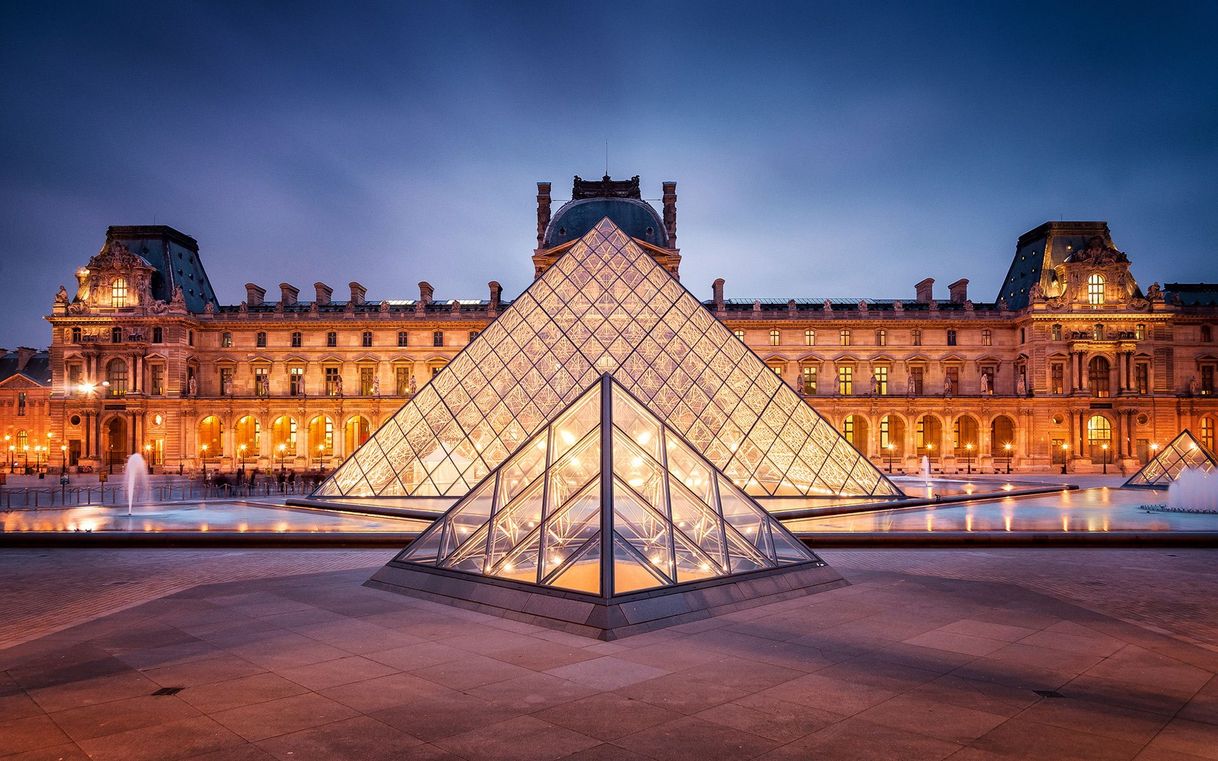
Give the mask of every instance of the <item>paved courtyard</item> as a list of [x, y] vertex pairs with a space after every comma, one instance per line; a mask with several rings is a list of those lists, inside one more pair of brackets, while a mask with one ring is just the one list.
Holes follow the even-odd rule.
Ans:
[[850, 587], [606, 644], [358, 586], [390, 553], [367, 551], [21, 550], [0, 557], [0, 689], [0, 757], [24, 759], [371, 759], [960, 759], [1136, 759], [1147, 761], [1218, 759], [1218, 553], [1196, 550], [838, 551], [823, 556], [854, 583]]

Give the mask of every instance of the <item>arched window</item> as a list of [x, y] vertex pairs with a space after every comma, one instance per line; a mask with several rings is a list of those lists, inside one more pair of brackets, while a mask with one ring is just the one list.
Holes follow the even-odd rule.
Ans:
[[116, 308], [121, 308], [127, 306], [127, 300], [128, 286], [125, 278], [120, 277], [115, 279], [111, 285], [111, 307]]
[[1010, 457], [1013, 452], [1015, 444], [1015, 428], [1013, 420], [1009, 417], [1003, 415], [995, 418], [991, 424], [991, 453], [996, 456]]
[[916, 454], [920, 456], [937, 457], [941, 449], [941, 440], [942, 436], [941, 425], [938, 419], [931, 415], [923, 415], [917, 421], [915, 433], [915, 442]]
[[106, 379], [109, 384], [107, 391], [108, 396], [115, 397], [125, 396], [127, 392], [128, 374], [127, 366], [125, 360], [116, 358], [109, 361], [106, 366]]
[[275, 419], [272, 425], [272, 456], [280, 461], [284, 458], [290, 459], [295, 457], [297, 445], [297, 425], [295, 419], [285, 415]]
[[243, 461], [250, 458], [257, 458], [260, 453], [260, 424], [257, 418], [250, 414], [239, 419], [236, 424], [235, 433], [237, 456]]
[[223, 455], [222, 438], [222, 424], [217, 416], [212, 415], [204, 418], [200, 421], [198, 428], [198, 447], [199, 455], [206, 460], [211, 460], [219, 458]]
[[885, 415], [880, 419], [879, 430], [880, 439], [879, 444], [885, 456], [896, 457], [904, 456], [904, 423], [902, 419], [894, 415]]
[[308, 427], [308, 442], [309, 454], [311, 458], [324, 458], [334, 456], [334, 428], [332, 419], [324, 415], [318, 415], [310, 420]]
[[867, 455], [867, 440], [868, 428], [867, 421], [864, 417], [854, 414], [846, 416], [843, 420], [842, 431], [843, 437], [864, 455]]
[[1112, 442], [1112, 432], [1110, 420], [1102, 416], [1096, 415], [1089, 418], [1086, 425], [1089, 454], [1094, 462], [1103, 462], [1108, 455], [1108, 450]]
[[979, 445], [979, 427], [977, 421], [969, 415], [963, 415], [956, 419], [953, 428], [953, 447], [956, 451], [957, 456], [963, 455], [967, 451], [976, 452]]
[[350, 454], [367, 440], [370, 434], [370, 425], [367, 418], [360, 416], [354, 416], [348, 420], [344, 428], [344, 453]]
[[1088, 382], [1092, 396], [1103, 397], [1110, 396], [1110, 387], [1111, 365], [1105, 357], [1095, 357], [1088, 363]]
[[1087, 284], [1087, 291], [1088, 303], [1094, 305], [1101, 305], [1105, 303], [1105, 281], [1103, 276], [1097, 273], [1093, 273], [1088, 277]]

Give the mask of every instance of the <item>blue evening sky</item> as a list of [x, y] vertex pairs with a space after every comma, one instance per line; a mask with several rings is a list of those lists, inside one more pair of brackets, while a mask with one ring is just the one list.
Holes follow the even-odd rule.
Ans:
[[974, 300], [994, 300], [1019, 234], [1049, 219], [1108, 219], [1140, 282], [1218, 280], [1218, 3], [575, 3], [356, 2], [6, 3], [0, 13], [0, 319], [0, 346], [48, 345], [45, 321], [55, 289], [100, 248], [107, 224], [169, 224], [198, 239], [205, 267], [223, 303], [238, 303], [251, 280], [276, 297], [281, 280], [297, 284], [304, 297], [320, 279], [345, 297], [347, 281], [363, 281], [371, 298], [413, 298], [418, 280], [430, 280], [438, 298], [482, 298], [494, 278], [511, 298], [531, 281], [536, 180], [552, 180], [556, 198], [569, 197], [571, 176], [600, 177], [607, 139], [613, 176], [641, 175], [647, 197], [658, 198], [661, 180], [676, 179], [683, 282], [704, 299], [714, 278], [726, 277], [728, 297], [909, 297], [919, 279], [933, 275], [943, 296], [950, 281], [968, 276]]

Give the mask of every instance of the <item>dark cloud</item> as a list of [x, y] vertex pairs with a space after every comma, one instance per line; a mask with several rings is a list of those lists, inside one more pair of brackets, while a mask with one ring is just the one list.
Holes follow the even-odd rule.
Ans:
[[196, 237], [220, 299], [237, 303], [247, 280], [265, 284], [364, 281], [375, 296], [410, 297], [419, 279], [432, 281], [440, 298], [481, 296], [490, 278], [514, 295], [531, 280], [534, 180], [550, 179], [562, 196], [572, 174], [600, 175], [607, 141], [614, 175], [639, 174], [653, 196], [664, 178], [679, 181], [683, 280], [700, 294], [722, 275], [732, 296], [903, 296], [923, 277], [969, 277], [978, 298], [993, 298], [1018, 234], [1050, 218], [1108, 219], [1141, 280], [1213, 280], [1218, 221], [1218, 56], [1210, 40], [1218, 15], [1214, 4], [952, 4], [501, 3], [9, 3], [0, 14], [0, 91], [6, 111], [0, 126], [0, 276], [4, 284], [2, 345], [48, 343], [45, 315], [57, 285], [98, 249], [106, 224], [170, 224]]

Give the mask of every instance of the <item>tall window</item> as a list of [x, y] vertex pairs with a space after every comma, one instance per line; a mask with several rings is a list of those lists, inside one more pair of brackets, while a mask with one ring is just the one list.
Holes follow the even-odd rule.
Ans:
[[298, 331], [291, 332], [291, 347], [298, 348], [302, 346], [302, 333]]
[[82, 331], [80, 327], [73, 327], [71, 330], [71, 343], [80, 343], [82, 338]]
[[1202, 325], [1200, 328], [1200, 338], [1202, 343], [1209, 343], [1213, 341], [1212, 329], [1210, 325]]
[[1063, 334], [1063, 328], [1061, 324], [1054, 324], [1051, 329], [1052, 341], [1061, 341]]
[[855, 444], [855, 420], [854, 415], [847, 415], [843, 420], [842, 431], [843, 436], [851, 445]]
[[233, 344], [231, 332], [223, 332], [221, 335], [221, 348], [231, 348]]
[[433, 334], [433, 347], [442, 347], [444, 344], [444, 337], [442, 331], [434, 331]]
[[957, 331], [954, 329], [948, 329], [946, 332], [946, 344], [949, 346], [957, 346]]
[[839, 332], [839, 345], [844, 346], [851, 346], [851, 331], [848, 329], [841, 329]]
[[266, 332], [260, 331], [256, 333], [256, 347], [263, 348], [267, 346], [267, 336]]
[[127, 394], [128, 370], [125, 361], [116, 358], [111, 360], [106, 367], [106, 379], [109, 384], [107, 395], [113, 397], [121, 397]]
[[816, 336], [815, 331], [816, 330], [808, 329], [805, 332], [805, 345], [811, 346], [815, 345], [815, 340]]
[[1094, 415], [1088, 419], [1086, 427], [1088, 443], [1091, 457], [1096, 461], [1105, 456], [1105, 446], [1110, 448], [1112, 440], [1111, 422], [1101, 415]]
[[924, 368], [920, 367], [911, 367], [909, 370], [909, 393], [916, 396], [921, 396], [924, 392], [924, 379], [925, 377]]
[[1210, 396], [1214, 395], [1215, 387], [1215, 369], [1213, 365], [1205, 365], [1201, 367], [1200, 393], [1206, 396]]
[[921, 329], [916, 328], [911, 330], [911, 344], [914, 346], [922, 346], [922, 333]]
[[408, 346], [408, 335], [407, 331], [399, 331], [397, 335], [397, 346], [402, 347]]
[[159, 326], [155, 326], [152, 330], [152, 343], [160, 344], [164, 342], [164, 333], [163, 328]]
[[269, 368], [265, 367], [256, 367], [254, 370], [254, 381], [255, 395], [262, 397], [269, 396]]
[[1060, 363], [1051, 364], [1050, 393], [1059, 395], [1064, 393], [1064, 365]]
[[886, 346], [887, 343], [886, 338], [886, 330], [880, 329], [875, 331], [875, 344], [878, 346]]
[[842, 367], [838, 369], [838, 395], [847, 396], [852, 394], [852, 384], [853, 368], [849, 367]]
[[111, 306], [114, 308], [121, 308], [127, 306], [127, 299], [128, 287], [126, 279], [121, 277], [114, 280], [111, 285]]
[[1136, 389], [1139, 394], [1149, 394], [1149, 365], [1146, 363], [1137, 363], [1134, 368], [1135, 372], [1135, 385]]
[[1104, 327], [1101, 323], [1096, 323], [1093, 327], [1093, 339], [1099, 341], [1104, 340], [1105, 335], [1104, 332]]
[[1214, 428], [1215, 422], [1213, 418], [1209, 416], [1205, 416], [1201, 418], [1200, 432], [1202, 445], [1207, 449], [1212, 452], [1214, 451], [1215, 439], [1215, 433]]
[[802, 392], [805, 394], [815, 394], [817, 389], [817, 368], [814, 366], [804, 366], [801, 370]]
[[233, 368], [221, 368], [219, 372], [220, 395], [227, 396], [233, 394], [233, 384], [234, 372]]
[[337, 347], [337, 332], [331, 331], [326, 333], [326, 347]]
[[877, 367], [873, 370], [876, 383], [876, 393], [879, 395], [888, 395], [888, 378], [889, 368], [885, 367]]
[[1088, 382], [1092, 396], [1105, 397], [1110, 395], [1110, 373], [1111, 365], [1105, 357], [1093, 357], [1088, 364]]
[[406, 396], [409, 392], [410, 380], [413, 368], [400, 366], [395, 368], [395, 393], [399, 396]]
[[150, 367], [150, 395], [161, 396], [165, 394], [165, 366], [162, 364], [152, 364]]
[[1088, 303], [1094, 305], [1101, 305], [1105, 303], [1105, 281], [1102, 275], [1095, 273], [1088, 276], [1087, 289]]
[[373, 344], [373, 335], [371, 331], [364, 331], [361, 335], [361, 345], [364, 347], [371, 347]]
[[988, 329], [984, 329], [982, 332], [982, 344], [985, 346], [992, 346], [992, 331]]
[[28, 446], [29, 437], [26, 430], [23, 429], [18, 431], [16, 438], [16, 447], [17, 451], [24, 451]]
[[1135, 336], [1136, 340], [1146, 340], [1146, 323], [1138, 323], [1135, 327]]
[[111, 329], [111, 343], [122, 343], [122, 329], [119, 327], [115, 327]]
[[17, 416], [25, 416], [27, 408], [27, 393], [23, 391], [19, 391], [17, 395]]
[[339, 368], [335, 367], [326, 367], [324, 370], [325, 394], [329, 396], [338, 396], [340, 391]]
[[360, 395], [365, 396], [371, 396], [373, 392], [375, 373], [375, 368], [371, 367], [360, 367]]
[[304, 367], [295, 366], [289, 369], [289, 394], [292, 396], [305, 396], [304, 373]]
[[770, 345], [775, 346], [780, 345], [780, 331], [776, 329], [771, 329], [769, 332]]

